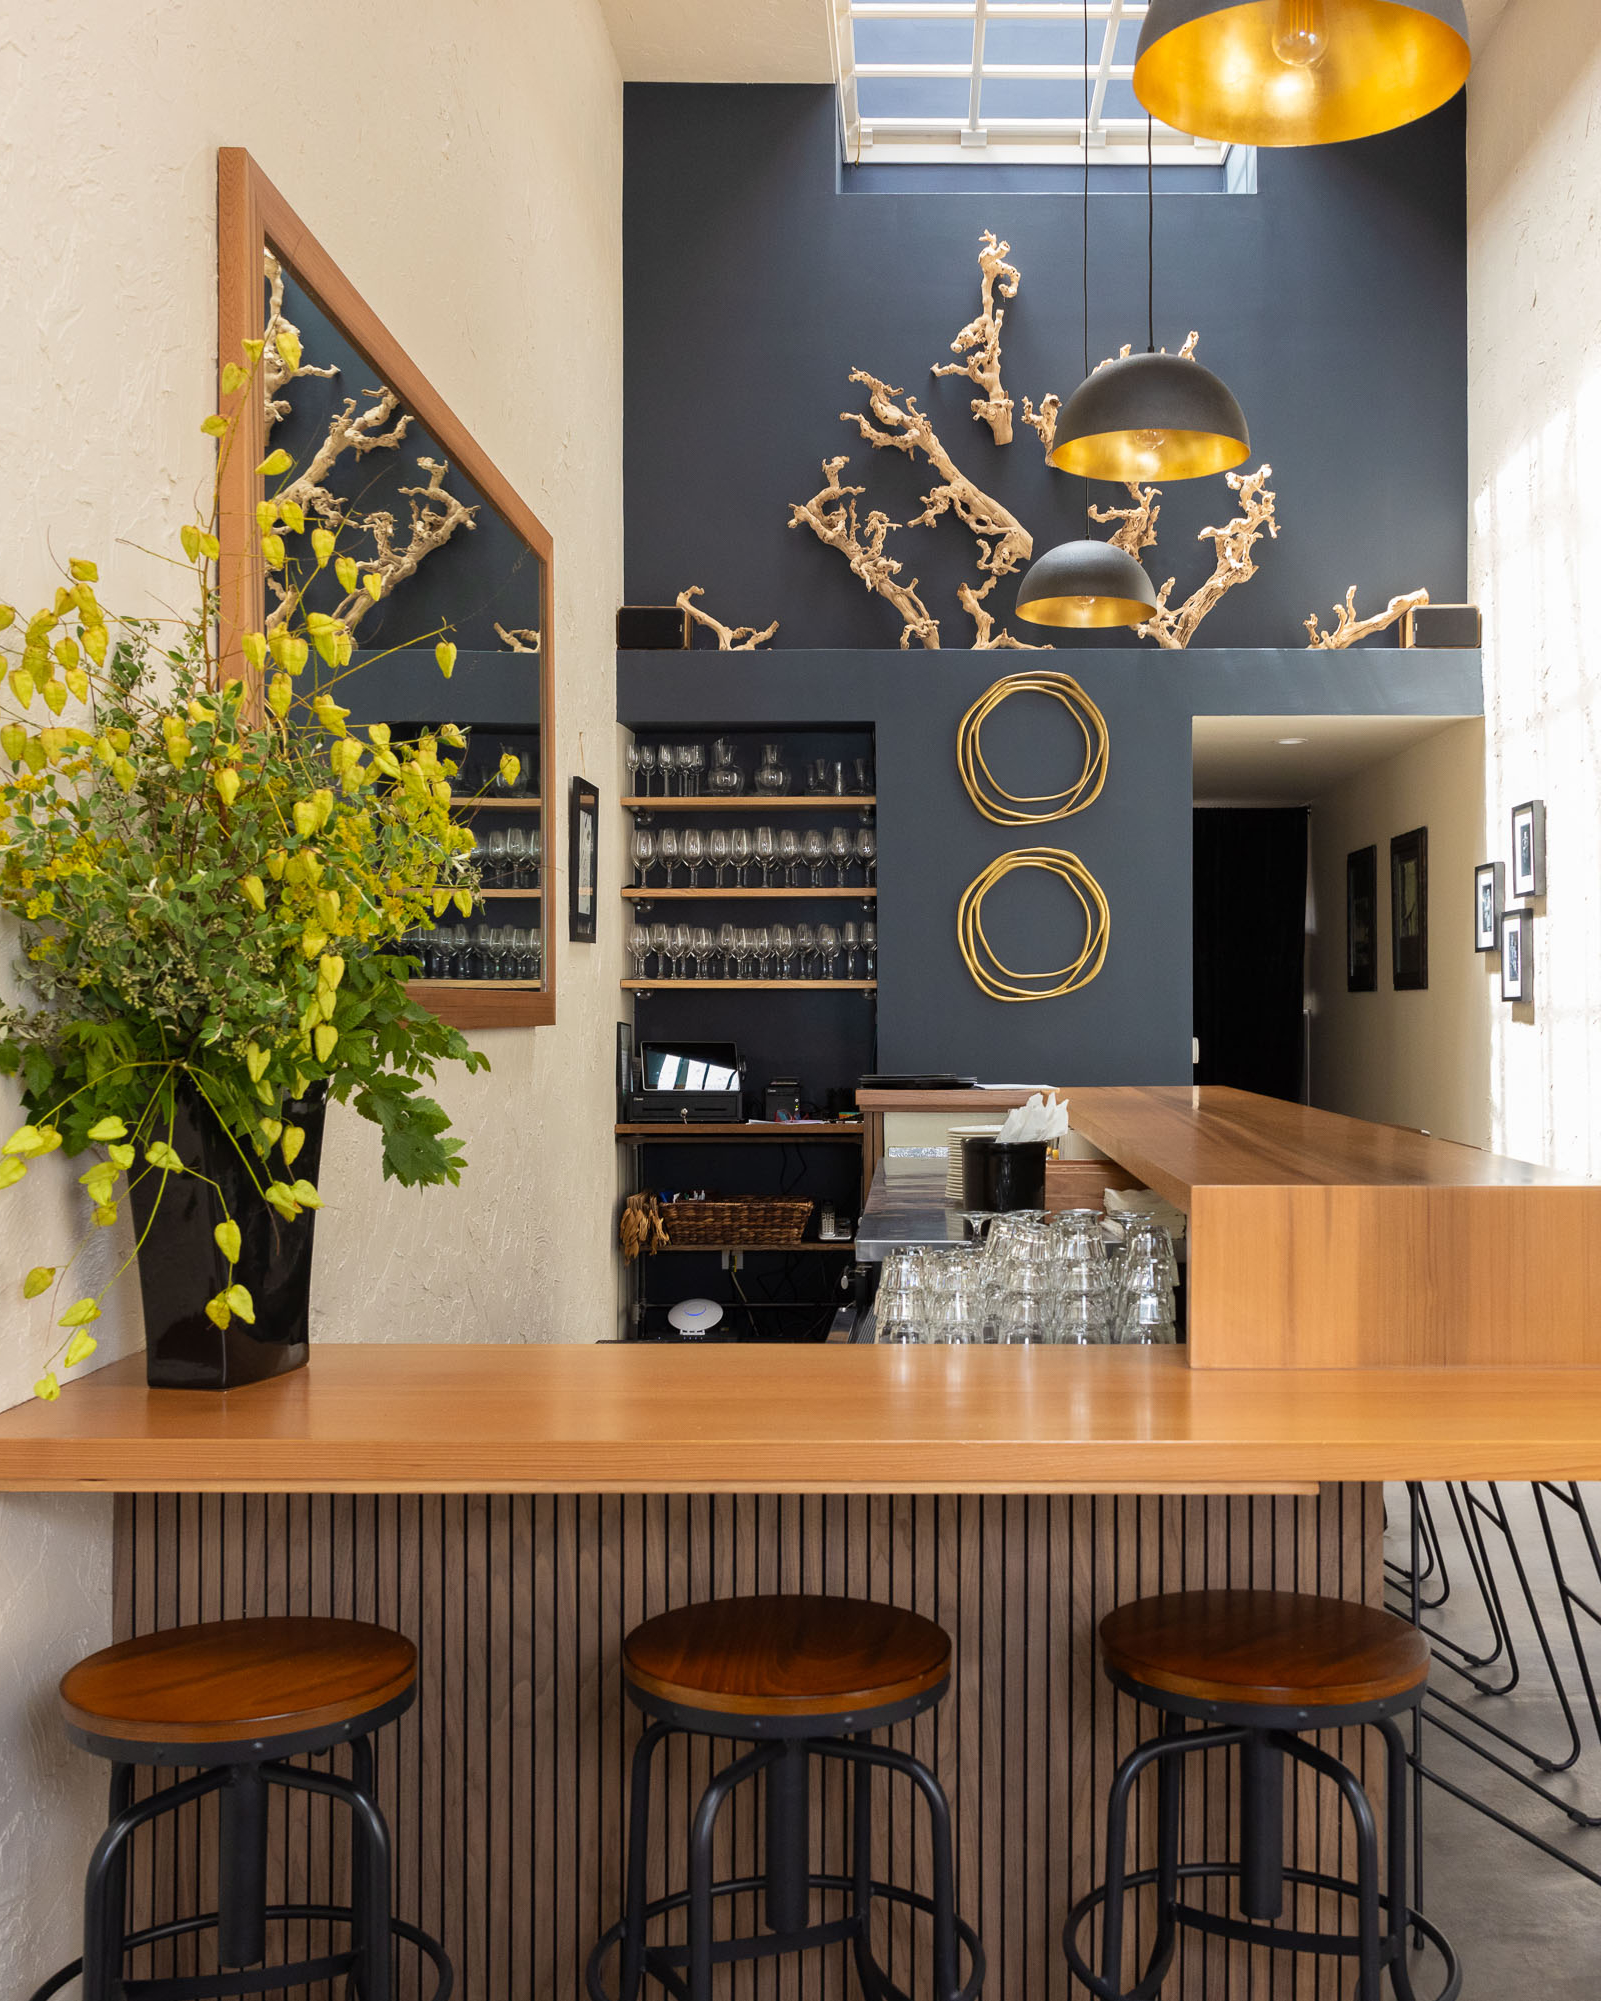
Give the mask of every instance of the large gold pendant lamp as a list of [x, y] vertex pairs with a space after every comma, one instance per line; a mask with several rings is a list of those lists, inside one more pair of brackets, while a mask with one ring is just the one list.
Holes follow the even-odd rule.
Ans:
[[1370, 136], [1414, 121], [1448, 101], [1468, 78], [1471, 56], [1464, 0], [1152, 0], [1137, 43], [1133, 80], [1135, 94], [1147, 112], [1177, 130], [1210, 140], [1265, 147], [1321, 144]]

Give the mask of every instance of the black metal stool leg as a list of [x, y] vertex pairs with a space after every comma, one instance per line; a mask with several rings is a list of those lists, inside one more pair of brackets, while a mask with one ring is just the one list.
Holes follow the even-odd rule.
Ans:
[[266, 1960], [267, 1789], [259, 1764], [229, 1767], [219, 1794], [218, 1956], [223, 1968], [239, 1969], [260, 1965]]
[[765, 1875], [764, 1912], [767, 1928], [776, 1933], [798, 1932], [807, 1925], [810, 1909], [809, 1860], [809, 1748], [804, 1740], [788, 1740], [765, 1772]]
[[[114, 1977], [121, 1978], [124, 1959], [123, 1941], [127, 1922], [127, 1848], [125, 1843], [118, 1846], [108, 1865], [105, 1887], [106, 1936], [104, 1946], [105, 1962]], [[135, 1768], [125, 1764], [112, 1764], [110, 1780], [108, 1824], [115, 1824], [132, 1804]]]
[[646, 1871], [649, 1832], [650, 1772], [654, 1749], [669, 1734], [672, 1726], [661, 1721], [647, 1725], [635, 1748], [631, 1774], [624, 1921], [620, 1950], [618, 2001], [637, 2001], [642, 1976], [646, 1931]]
[[1241, 1911], [1251, 1919], [1274, 1920], [1282, 1914], [1284, 1875], [1283, 1815], [1283, 1756], [1266, 1732], [1251, 1731], [1240, 1745], [1240, 1863], [1239, 1898]]
[[713, 1881], [712, 1841], [717, 1817], [732, 1792], [741, 1782], [767, 1767], [784, 1751], [784, 1746], [768, 1744], [743, 1755], [713, 1777], [701, 1797], [692, 1824], [689, 1851], [689, 1883], [687, 1992], [690, 2001], [712, 2001]]

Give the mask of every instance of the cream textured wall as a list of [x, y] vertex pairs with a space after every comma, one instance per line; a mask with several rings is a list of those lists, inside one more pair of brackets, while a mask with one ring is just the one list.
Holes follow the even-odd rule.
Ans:
[[1548, 809], [1548, 897], [1535, 907], [1535, 989], [1532, 1006], [1495, 1010], [1489, 1053], [1494, 1139], [1504, 1151], [1590, 1173], [1601, 1171], [1601, 795], [1597, 759], [1601, 714], [1601, 241], [1597, 231], [1597, 190], [1601, 185], [1601, 17], [1591, 0], [1511, 0], [1478, 60], [1469, 91], [1469, 411], [1472, 590], [1485, 611], [1486, 855], [1510, 859], [1510, 809], [1523, 799], [1542, 796]]
[[[1313, 886], [1308, 985], [1312, 1008], [1312, 1096], [1317, 1106], [1354, 1116], [1421, 1127], [1440, 1136], [1476, 1145], [1488, 1144], [1490, 1115], [1486, 1078], [1494, 972], [1499, 962], [1471, 950], [1472, 870], [1481, 859], [1484, 730], [1476, 720], [1454, 723], [1389, 760], [1358, 773], [1312, 803], [1310, 825]], [[1391, 976], [1389, 841], [1418, 826], [1428, 827], [1429, 987], [1422, 991], [1395, 992]], [[1379, 985], [1376, 993], [1351, 994], [1346, 987], [1345, 861], [1349, 852], [1372, 844], [1379, 849]]]
[[[91, 7], [11, 9], [0, 45], [0, 330], [7, 385], [0, 403], [0, 596], [34, 601], [51, 586], [51, 556], [96, 554], [107, 604], [144, 603], [155, 573], [134, 545], [165, 544], [207, 469], [198, 423], [215, 396], [215, 148], [245, 144], [546, 523], [556, 539], [557, 779], [583, 769], [613, 801], [621, 791], [613, 696], [613, 614], [621, 592], [621, 82], [598, 0], [392, 0], [382, 9], [347, 0], [276, 12], [268, 25], [208, 0], [101, 0]], [[484, 1036], [493, 1075], [441, 1087], [473, 1163], [460, 1193], [405, 1193], [382, 1186], [370, 1128], [340, 1117], [331, 1124], [319, 1234], [316, 1339], [593, 1339], [614, 1330], [612, 1052], [622, 958], [615, 908], [603, 901], [600, 944], [557, 948], [559, 1023], [553, 1030]], [[60, 1745], [49, 1692], [62, 1664], [109, 1631], [106, 1503], [6, 1501], [0, 1521], [0, 1993], [27, 1993], [45, 1966], [69, 1955], [76, 1878], [103, 1806], [103, 1773]], [[27, 1394], [45, 1330], [17, 1311], [13, 1273], [68, 1241], [72, 1169], [55, 1159], [0, 1206], [0, 1281], [10, 1302], [0, 1356], [0, 1403]], [[104, 1354], [138, 1342], [136, 1298], [125, 1286], [103, 1323]], [[616, 863], [623, 829], [609, 818], [603, 840]]]

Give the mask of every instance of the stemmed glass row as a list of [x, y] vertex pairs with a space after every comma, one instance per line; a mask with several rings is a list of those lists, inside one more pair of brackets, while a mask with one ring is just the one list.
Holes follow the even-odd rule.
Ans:
[[[625, 752], [631, 796], [694, 797], [707, 793], [734, 797], [746, 790], [747, 779], [730, 738], [717, 738], [709, 756], [704, 743], [654, 745], [631, 740]], [[820, 797], [871, 794], [873, 783], [871, 761], [860, 755], [849, 760], [818, 757], [805, 766], [805, 794]], [[791, 774], [777, 743], [767, 743], [749, 784], [753, 792], [777, 795], [790, 792]]]
[[479, 869], [481, 887], [531, 889], [539, 887], [542, 861], [542, 836], [539, 828], [527, 829], [519, 826], [479, 835], [479, 843], [471, 855], [471, 863]]
[[806, 887], [823, 887], [825, 873], [832, 864], [836, 889], [854, 886], [849, 880], [853, 869], [862, 888], [876, 881], [877, 834], [870, 825], [854, 829], [835, 825], [826, 837], [820, 829], [801, 830], [760, 825], [753, 828], [635, 827], [630, 841], [636, 888], [649, 888], [652, 868], [660, 868], [667, 888], [674, 888], [677, 869], [687, 871], [689, 889], [699, 888], [702, 868], [711, 870], [711, 887]]
[[542, 939], [538, 928], [522, 926], [457, 925], [410, 932], [395, 948], [422, 960], [422, 977], [432, 980], [457, 979], [538, 981], [542, 975]]
[[741, 927], [726, 922], [715, 932], [708, 926], [634, 923], [629, 930], [627, 944], [636, 979], [756, 980], [875, 979], [877, 968], [876, 923], [812, 926], [808, 924]]

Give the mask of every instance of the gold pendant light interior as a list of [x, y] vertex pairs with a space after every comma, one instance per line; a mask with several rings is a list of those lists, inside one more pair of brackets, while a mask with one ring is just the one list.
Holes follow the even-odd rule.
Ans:
[[1145, 110], [1173, 128], [1201, 138], [1243, 145], [1281, 147], [1346, 141], [1393, 129], [1425, 115], [1451, 99], [1467, 79], [1472, 59], [1459, 0], [1243, 0], [1241, 4], [1210, 4], [1210, 0], [1154, 0], [1141, 37], [1133, 75], [1134, 93]]

